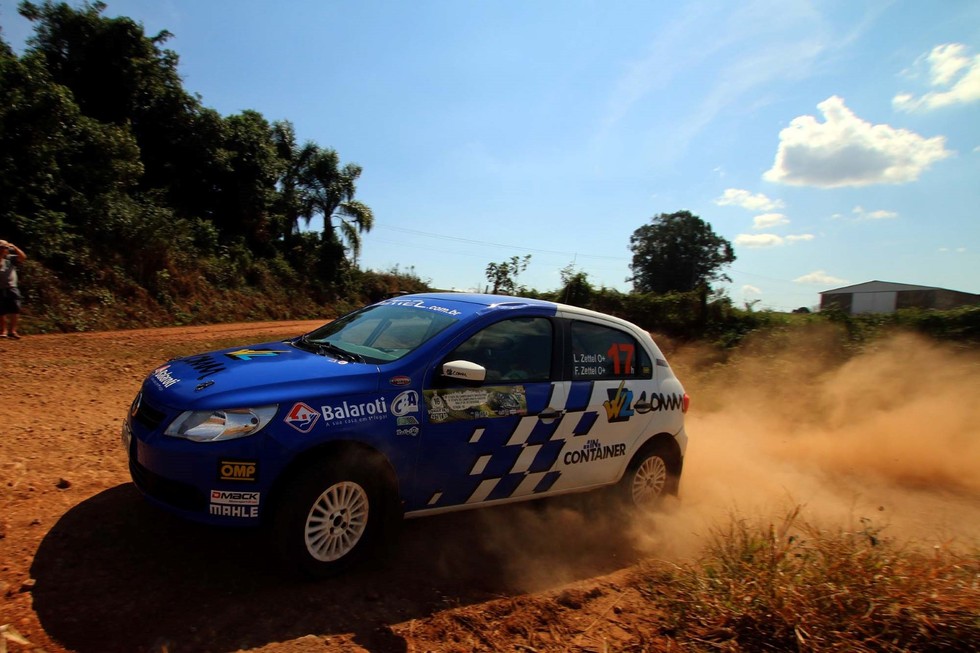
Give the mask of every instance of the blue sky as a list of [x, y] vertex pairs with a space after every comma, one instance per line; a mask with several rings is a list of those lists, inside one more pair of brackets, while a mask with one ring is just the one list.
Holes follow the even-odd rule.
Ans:
[[[400, 2], [302, 0], [274, 3], [252, 0], [107, 0], [106, 16], [126, 15], [142, 23], [149, 35], [169, 29], [186, 88], [225, 116], [249, 109], [294, 123], [299, 139], [335, 148], [343, 161], [363, 165], [357, 196], [374, 210], [376, 227], [363, 237], [362, 267], [412, 269], [439, 288], [483, 289], [487, 264], [531, 253], [531, 263], [518, 282], [538, 290], [557, 289], [560, 270], [572, 263], [596, 285], [629, 290], [629, 235], [657, 214], [689, 209], [734, 244], [738, 260], [727, 270], [733, 282], [721, 285], [735, 302], [782, 310], [817, 305], [820, 291], [875, 279], [980, 292], [980, 3], [969, 1], [823, 2], [753, 1], [730, 2], [431, 0]], [[20, 52], [31, 31], [11, 0], [0, 0], [3, 38]]]

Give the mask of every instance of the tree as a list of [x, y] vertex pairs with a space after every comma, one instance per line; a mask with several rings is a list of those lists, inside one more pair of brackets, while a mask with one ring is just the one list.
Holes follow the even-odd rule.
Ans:
[[76, 7], [64, 2], [47, 1], [38, 4], [26, 1], [19, 4], [19, 12], [34, 24], [34, 35], [28, 41], [28, 56], [40, 57], [52, 82], [67, 89], [80, 114], [99, 123], [127, 130], [135, 137], [143, 170], [139, 185], [141, 191], [164, 190], [169, 202], [184, 217], [211, 217], [220, 204], [215, 203], [215, 190], [221, 182], [224, 125], [216, 112], [204, 110], [196, 98], [184, 90], [178, 71], [179, 58], [176, 53], [163, 47], [172, 34], [164, 30], [152, 37], [146, 35], [142, 25], [126, 17], [107, 18], [103, 14], [107, 5], [103, 2], [86, 2]]
[[359, 254], [361, 244], [360, 234], [371, 230], [373, 226], [373, 213], [368, 206], [354, 199], [356, 191], [356, 181], [363, 170], [359, 165], [351, 163], [340, 167], [339, 156], [335, 150], [308, 143], [301, 151], [299, 157], [300, 163], [299, 182], [304, 198], [304, 209], [302, 215], [308, 224], [314, 215], [320, 214], [323, 219], [323, 239], [326, 243], [339, 244], [345, 241], [355, 262]]
[[271, 127], [259, 112], [249, 110], [225, 118], [226, 134], [223, 151], [226, 170], [220, 179], [219, 196], [220, 202], [215, 214], [215, 221], [226, 234], [244, 237], [251, 249], [260, 251], [279, 235], [272, 224], [271, 212], [275, 203], [276, 183], [281, 175], [283, 164], [277, 155], [277, 148]]
[[586, 308], [593, 294], [594, 289], [588, 279], [587, 272], [576, 270], [574, 263], [571, 263], [560, 271], [560, 277], [562, 284], [558, 300], [564, 303]]
[[493, 284], [492, 293], [515, 294], [522, 289], [516, 285], [517, 276], [527, 268], [531, 258], [531, 254], [523, 257], [513, 256], [507, 261], [499, 263], [489, 263], [486, 268], [487, 279]]
[[276, 154], [280, 162], [280, 177], [276, 183], [279, 189], [273, 209], [278, 217], [281, 235], [288, 245], [292, 243], [295, 236], [299, 234], [299, 220], [303, 209], [299, 183], [301, 150], [296, 141], [295, 128], [289, 120], [272, 122], [272, 139]]
[[696, 289], [710, 290], [712, 281], [731, 281], [720, 269], [734, 262], [736, 258], [730, 242], [714, 233], [710, 225], [688, 211], [681, 211], [670, 214], [660, 214], [651, 219], [650, 223], [635, 230], [630, 238], [630, 248], [633, 253], [631, 268], [633, 275], [630, 279], [636, 292], [649, 292], [660, 293], [692, 291]]

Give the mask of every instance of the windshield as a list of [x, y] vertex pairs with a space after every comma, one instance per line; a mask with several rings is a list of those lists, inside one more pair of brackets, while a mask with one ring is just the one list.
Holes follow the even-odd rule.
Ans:
[[410, 353], [455, 322], [456, 318], [435, 311], [395, 305], [374, 305], [346, 315], [309, 333], [296, 341], [297, 345], [332, 356], [356, 362], [382, 363], [396, 360]]

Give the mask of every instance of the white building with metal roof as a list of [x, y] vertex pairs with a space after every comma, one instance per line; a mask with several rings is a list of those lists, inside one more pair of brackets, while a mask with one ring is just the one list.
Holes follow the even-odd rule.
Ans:
[[820, 310], [836, 308], [851, 314], [872, 313], [891, 313], [904, 308], [917, 308], [946, 310], [966, 305], [980, 304], [980, 295], [934, 287], [875, 280], [821, 292]]

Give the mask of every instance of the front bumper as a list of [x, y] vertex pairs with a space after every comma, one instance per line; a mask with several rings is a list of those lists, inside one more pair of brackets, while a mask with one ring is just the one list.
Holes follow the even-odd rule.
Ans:
[[[165, 436], [162, 432], [169, 420], [163, 411], [157, 411], [159, 419], [146, 420], [145, 415], [131, 414], [123, 423], [121, 437], [128, 456], [131, 477], [138, 490], [152, 503], [184, 518], [211, 524], [229, 526], [250, 526], [259, 524], [266, 510], [271, 482], [282, 468], [270, 462], [267, 453], [269, 438], [260, 433], [247, 438], [211, 443], [201, 443]], [[138, 411], [145, 413], [146, 409], [141, 406]]]

